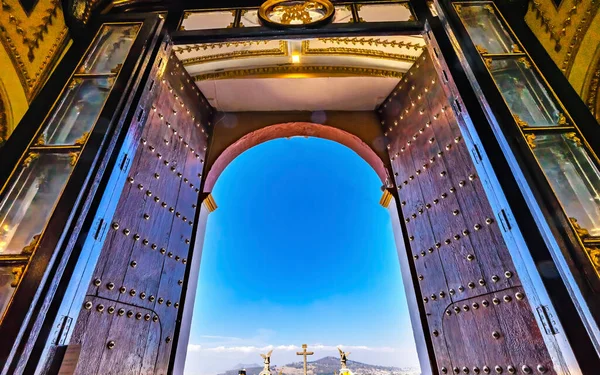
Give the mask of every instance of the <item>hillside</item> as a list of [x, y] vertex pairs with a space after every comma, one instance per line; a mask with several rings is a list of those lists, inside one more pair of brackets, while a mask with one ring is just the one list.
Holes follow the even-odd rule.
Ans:
[[[372, 365], [350, 360], [347, 363], [349, 369], [356, 375], [417, 375], [421, 374], [418, 370], [410, 368], [400, 369], [402, 368]], [[312, 362], [308, 362], [308, 375], [333, 375], [335, 371], [339, 371], [340, 365], [340, 360], [336, 357], [328, 356]], [[295, 362], [281, 367], [273, 366], [271, 370], [273, 375], [278, 375], [281, 369], [284, 375], [303, 375], [303, 362]], [[247, 375], [258, 375], [264, 367], [260, 366], [246, 368]], [[237, 375], [240, 368], [237, 367], [219, 375]]]

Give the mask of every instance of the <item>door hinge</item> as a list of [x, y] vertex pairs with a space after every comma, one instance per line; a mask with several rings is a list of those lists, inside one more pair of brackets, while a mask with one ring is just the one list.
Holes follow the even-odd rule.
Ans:
[[67, 316], [62, 316], [60, 320], [60, 322], [58, 326], [58, 329], [54, 343], [56, 345], [64, 345], [65, 342], [68, 335], [71, 324], [73, 319], [71, 317]]
[[547, 306], [543, 305], [537, 307], [537, 311], [541, 322], [546, 334], [553, 335], [557, 334], [559, 332], [557, 328], [557, 324]]
[[478, 164], [482, 161], [482, 157], [477, 145], [474, 145], [472, 149], [471, 148], [471, 152], [473, 156], [474, 161]]
[[462, 107], [458, 99], [454, 99], [455, 108], [457, 112], [458, 113], [462, 113]]
[[499, 213], [498, 214], [498, 218], [501, 224], [504, 231], [507, 232], [511, 230], [511, 226], [507, 215], [504, 209], [501, 209]]
[[121, 162], [119, 163], [119, 167], [122, 171], [127, 169], [128, 165], [129, 165], [130, 159], [127, 153], [126, 153], [124, 154], [123, 154]]
[[107, 224], [102, 217], [97, 223], [97, 226], [94, 232], [94, 240], [102, 240], [106, 231], [107, 225]]

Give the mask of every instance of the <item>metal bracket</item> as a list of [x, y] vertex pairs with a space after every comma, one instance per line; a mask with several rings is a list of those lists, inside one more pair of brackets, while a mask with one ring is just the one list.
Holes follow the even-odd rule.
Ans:
[[507, 232], [511, 230], [512, 229], [507, 215], [504, 209], [501, 209], [497, 216], [501, 224], [504, 231]]
[[54, 343], [56, 345], [64, 345], [65, 342], [72, 322], [73, 320], [71, 317], [67, 316], [62, 316], [60, 322]]
[[473, 156], [474, 161], [478, 164], [482, 161], [482, 157], [477, 146], [478, 145], [474, 145], [472, 149], [471, 148], [471, 152]]
[[549, 310], [548, 306], [543, 305], [536, 307], [541, 322], [546, 334], [553, 335], [557, 334], [559, 332], [556, 326], [557, 324]]

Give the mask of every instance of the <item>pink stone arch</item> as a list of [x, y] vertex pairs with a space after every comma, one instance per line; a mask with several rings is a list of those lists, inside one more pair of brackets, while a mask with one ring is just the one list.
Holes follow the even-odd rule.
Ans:
[[360, 156], [373, 168], [384, 185], [388, 178], [388, 174], [384, 164], [375, 152], [363, 141], [358, 136], [337, 128], [325, 125], [307, 122], [291, 122], [267, 126], [249, 133], [245, 135], [229, 146], [219, 155], [214, 163], [209, 170], [204, 187], [204, 192], [211, 192], [218, 178], [228, 164], [245, 151], [253, 147], [270, 140], [287, 137], [300, 136], [308, 136], [326, 139], [337, 142], [353, 150]]

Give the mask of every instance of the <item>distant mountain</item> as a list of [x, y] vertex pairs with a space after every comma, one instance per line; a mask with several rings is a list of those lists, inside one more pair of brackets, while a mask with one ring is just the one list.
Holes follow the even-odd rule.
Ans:
[[253, 363], [255, 364], [247, 364], [239, 363], [232, 367], [231, 371], [235, 371], [236, 374], [241, 369], [255, 368], [260, 367], [262, 370], [262, 366], [259, 364]]
[[[413, 368], [403, 368], [372, 365], [350, 360], [348, 360], [347, 365], [354, 375], [420, 375], [420, 371]], [[339, 373], [340, 365], [340, 360], [336, 357], [328, 356], [312, 362], [308, 362], [307, 371], [308, 375], [333, 375], [334, 371]], [[278, 375], [282, 369], [284, 375], [303, 375], [303, 362], [295, 362], [281, 367], [273, 366], [271, 369], [272, 375]], [[256, 365], [252, 366], [246, 365], [235, 368], [219, 375], [237, 375], [239, 370], [245, 368], [247, 375], [259, 375], [264, 366]]]

